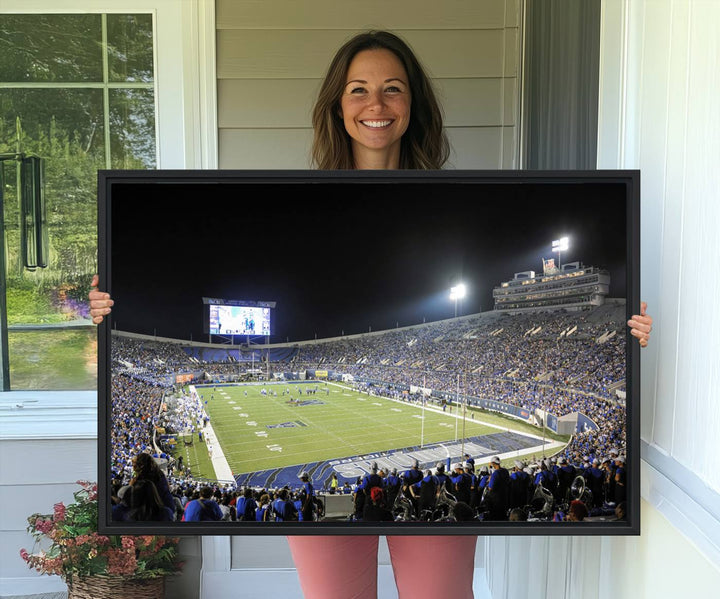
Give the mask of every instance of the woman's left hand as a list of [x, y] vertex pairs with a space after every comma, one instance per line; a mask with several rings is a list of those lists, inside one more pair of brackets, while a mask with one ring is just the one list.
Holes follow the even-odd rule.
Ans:
[[653, 321], [652, 317], [646, 314], [647, 305], [646, 302], [641, 302], [641, 309], [639, 315], [633, 315], [631, 319], [627, 323], [630, 328], [630, 333], [638, 339], [641, 347], [646, 347], [648, 343]]

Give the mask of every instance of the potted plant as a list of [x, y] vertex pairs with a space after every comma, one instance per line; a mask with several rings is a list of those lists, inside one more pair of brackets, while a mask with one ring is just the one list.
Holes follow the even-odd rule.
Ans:
[[61, 576], [68, 586], [68, 599], [97, 599], [101, 597], [144, 599], [163, 599], [166, 576], [180, 572], [182, 568], [178, 553], [178, 538], [153, 535], [125, 535], [105, 536], [97, 533], [98, 506], [97, 484], [85, 481], [77, 481], [81, 488], [73, 494], [76, 501], [66, 506], [62, 503], [55, 504], [53, 514], [45, 515], [35, 513], [28, 517], [28, 531], [35, 539], [33, 553], [21, 548], [20, 555], [29, 566], [42, 574]]

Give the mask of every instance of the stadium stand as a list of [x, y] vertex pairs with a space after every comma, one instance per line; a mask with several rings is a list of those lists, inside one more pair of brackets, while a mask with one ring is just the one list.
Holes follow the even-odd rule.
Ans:
[[[614, 301], [573, 311], [554, 308], [546, 311], [491, 312], [398, 329], [332, 339], [277, 345], [257, 351], [147, 338], [112, 332], [112, 362], [111, 475], [120, 485], [130, 477], [133, 456], [144, 450], [167, 462], [168, 479], [180, 503], [189, 501], [202, 484], [214, 484], [219, 502], [232, 503], [247, 486], [253, 489], [258, 504], [265, 493], [272, 499], [279, 489], [299, 490], [298, 472], [308, 470], [320, 491], [332, 472], [328, 462], [298, 464], [274, 470], [243, 473], [233, 484], [195, 479], [187, 469], [179, 469], [171, 447], [163, 443], [163, 434], [202, 430], [202, 408], [196, 398], [187, 394], [181, 382], [186, 375], [203, 382], [244, 380], [248, 362], [261, 365], [263, 376], [286, 380], [324, 370], [329, 377], [382, 396], [417, 402], [429, 391], [434, 406], [465, 400], [470, 408], [502, 409], [531, 421], [570, 427], [571, 440], [548, 469], [558, 470], [563, 457], [573, 471], [561, 497], [556, 490], [535, 482], [525, 509], [528, 518], [551, 520], [574, 500], [588, 501], [589, 519], [613, 517], [616, 502], [615, 483], [619, 471], [624, 476], [625, 463], [613, 458], [625, 455], [625, 305], [620, 301]], [[518, 448], [518, 438], [500, 434], [481, 438], [489, 454], [508, 454]], [[542, 466], [539, 459], [521, 465], [534, 481]], [[475, 509], [475, 518], [481, 520], [486, 513], [481, 502]], [[464, 381], [462, 397], [457, 394], [458, 376]], [[394, 512], [397, 517], [410, 512], [398, 505]], [[437, 518], [452, 518], [448, 509]], [[398, 448], [410, 455], [414, 448]], [[324, 512], [319, 501], [316, 516]], [[594, 483], [599, 469], [601, 484]], [[553, 498], [548, 509], [548, 495]]]

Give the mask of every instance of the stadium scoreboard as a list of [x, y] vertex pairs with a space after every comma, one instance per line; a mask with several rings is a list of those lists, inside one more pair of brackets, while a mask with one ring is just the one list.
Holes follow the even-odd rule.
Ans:
[[228, 300], [224, 299], [203, 297], [203, 302], [207, 307], [206, 331], [211, 335], [223, 335], [232, 336], [236, 335], [251, 336], [270, 336], [273, 330], [272, 311], [276, 307], [276, 302], [261, 301]]

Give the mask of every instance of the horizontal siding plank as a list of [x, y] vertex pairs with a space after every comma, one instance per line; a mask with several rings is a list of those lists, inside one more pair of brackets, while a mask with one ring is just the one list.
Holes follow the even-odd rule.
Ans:
[[19, 599], [56, 599], [67, 597], [66, 585], [59, 576], [51, 576], [41, 575], [30, 569], [20, 556], [19, 552], [22, 547], [29, 552], [33, 552], [34, 538], [25, 530], [26, 522], [22, 530], [2, 530], [2, 544], [0, 544], [0, 564], [1, 568], [0, 597]]
[[312, 138], [312, 131], [309, 127], [305, 129], [228, 129], [219, 131], [219, 168], [224, 169], [305, 169], [310, 168], [309, 155]]
[[390, 2], [383, 0], [366, 0], [361, 3], [356, 0], [313, 0], [311, 11], [306, 3], [293, 1], [279, 3], [262, 0], [218, 0], [216, 11], [217, 29], [264, 29], [273, 28], [354, 29], [373, 28], [394, 30], [431, 28], [444, 29], [472, 28], [487, 29], [503, 27], [506, 19], [516, 17], [518, 0], [485, 0], [479, 1], [456, 0], [445, 0], [441, 2], [434, 0], [397, 0]]
[[445, 118], [444, 124], [448, 127], [466, 126], [473, 127], [482, 127], [514, 124], [515, 118], [511, 111], [506, 111], [507, 100], [504, 96], [514, 89], [514, 80], [504, 80], [495, 78], [485, 79], [446, 79], [436, 80], [441, 103], [443, 107]]
[[41, 485], [34, 481], [30, 484], [15, 486], [0, 486], [0, 500], [3, 506], [3, 510], [0, 514], [0, 530], [7, 531], [12, 530], [16, 531], [25, 530], [28, 524], [27, 519], [33, 513], [52, 514], [54, 505], [62, 501], [65, 505], [74, 502], [73, 493], [81, 488], [74, 483], [45, 483]]
[[218, 80], [218, 128], [286, 128], [311, 127], [311, 112], [321, 83], [321, 79], [287, 79], [279, 80], [257, 79]]
[[[321, 81], [317, 79], [293, 79], [279, 80], [257, 79], [223, 80], [218, 82], [218, 128], [302, 128], [311, 126], [311, 113]], [[514, 125], [516, 121], [515, 112], [516, 79], [444, 79], [435, 81], [440, 102], [444, 108], [446, 126], [477, 126]]]
[[[278, 30], [260, 31], [246, 30], [240, 31], [220, 30], [217, 39], [217, 79], [296, 78], [322, 78], [335, 51], [351, 36], [353, 32], [340, 31]], [[507, 46], [505, 30], [479, 30], [433, 31], [398, 31], [412, 47], [433, 78], [445, 78], [502, 77], [506, 71], [516, 71], [514, 66], [505, 66], [504, 61], [516, 61], [506, 48], [504, 57], [503, 52], [497, 50]]]
[[0, 472], [2, 472], [2, 486], [25, 485], [30, 478], [34, 484], [50, 484], [60, 482], [74, 483], [78, 480], [97, 480], [97, 441], [82, 439], [58, 440], [33, 440], [13, 440], [0, 442]]
[[496, 169], [501, 168], [502, 158], [500, 154], [503, 131], [503, 127], [460, 127], [458, 128], [449, 128], [447, 132], [451, 147], [451, 156], [447, 167], [455, 169]]

